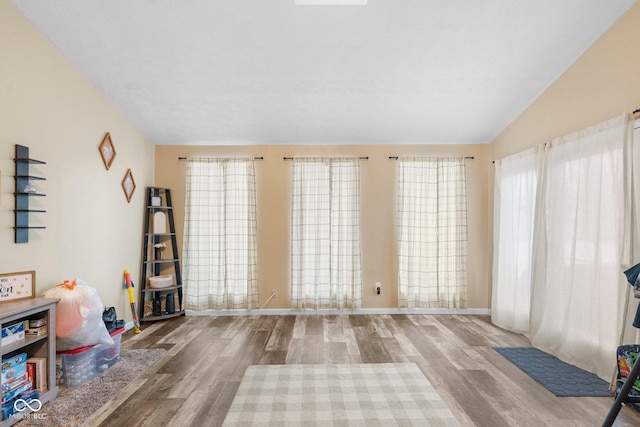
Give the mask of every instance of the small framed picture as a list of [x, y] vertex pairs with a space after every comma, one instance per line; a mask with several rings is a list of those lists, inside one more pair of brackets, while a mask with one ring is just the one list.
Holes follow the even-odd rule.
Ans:
[[135, 182], [132, 174], [131, 169], [128, 169], [123, 179], [122, 183], [122, 187], [124, 191], [127, 201], [127, 202], [131, 202], [130, 201], [134, 192], [136, 188]]
[[24, 299], [35, 298], [35, 271], [25, 271], [21, 272], [0, 274], [0, 303], [9, 302]]
[[109, 170], [113, 162], [116, 155], [116, 152], [111, 139], [109, 131], [107, 132], [99, 146], [99, 150], [104, 164], [106, 169]]

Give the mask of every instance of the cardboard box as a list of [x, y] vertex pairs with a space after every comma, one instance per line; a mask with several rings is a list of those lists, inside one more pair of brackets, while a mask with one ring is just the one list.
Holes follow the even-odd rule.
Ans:
[[26, 380], [18, 387], [9, 392], [3, 394], [2, 399], [2, 404], [6, 403], [15, 398], [19, 396], [26, 391], [29, 391], [32, 387], [32, 381]]
[[33, 319], [29, 319], [28, 322], [28, 329], [41, 327], [47, 325], [47, 318], [45, 317], [46, 318]]
[[25, 339], [25, 333], [26, 325], [27, 321], [22, 321], [17, 323], [16, 323], [3, 327], [1, 331], [1, 336], [0, 345], [5, 346]]
[[[17, 401], [19, 399], [13, 399], [2, 403], [2, 419], [7, 419], [13, 414], [19, 411], [20, 409], [25, 407], [25, 404]], [[30, 390], [23, 392], [20, 398], [29, 403], [32, 399], [38, 399], [40, 395], [38, 390]]]
[[2, 360], [2, 369], [0, 372], [0, 381], [2, 393], [1, 401], [3, 405], [20, 396], [24, 392], [32, 388], [32, 384], [29, 380], [26, 368], [27, 353], [22, 353], [17, 355], [6, 358]]
[[29, 380], [28, 374], [26, 371], [25, 373], [17, 376], [7, 382], [2, 383], [1, 387], [3, 395], [6, 393], [11, 391], [18, 387], [23, 383], [28, 380]]
[[5, 384], [9, 383], [18, 378], [26, 374], [26, 360], [25, 358], [25, 362], [20, 363], [12, 366], [7, 369], [2, 370], [0, 377], [0, 383]]
[[48, 329], [46, 325], [45, 326], [37, 327], [31, 327], [25, 331], [25, 336], [44, 336], [48, 333]]
[[27, 359], [27, 353], [25, 352], [14, 356], [3, 358], [2, 361], [1, 371], [4, 371], [12, 367], [22, 363], [25, 363]]

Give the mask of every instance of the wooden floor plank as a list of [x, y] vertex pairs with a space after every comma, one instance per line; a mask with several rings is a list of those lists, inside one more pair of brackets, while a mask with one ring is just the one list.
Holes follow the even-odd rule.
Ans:
[[[530, 346], [527, 338], [492, 325], [489, 316], [431, 315], [305, 315], [186, 317], [145, 324], [141, 334], [125, 333], [121, 348], [163, 348], [168, 350], [160, 360], [90, 418], [89, 426], [140, 426], [147, 425], [188, 426], [221, 426], [247, 367], [253, 364], [362, 363], [408, 362], [417, 364], [463, 427], [600, 426], [612, 402], [612, 398], [560, 398], [555, 396], [494, 350], [494, 346]], [[640, 415], [625, 406], [614, 426], [619, 427], [640, 426]]]
[[184, 401], [180, 407], [170, 418], [162, 420], [156, 425], [165, 425], [173, 427], [191, 427], [199, 424], [194, 424], [197, 415], [200, 409], [209, 406], [208, 397], [208, 393], [204, 390], [194, 390]]
[[352, 324], [350, 319], [348, 316], [344, 316], [342, 320], [343, 333], [347, 347], [347, 351], [352, 359], [356, 358], [361, 361], [360, 351], [354, 332]]
[[[224, 347], [224, 343], [228, 343], [229, 339], [221, 339], [222, 343], [212, 342], [208, 343], [197, 356], [199, 356], [194, 362], [192, 357], [189, 362], [175, 363], [169, 364], [174, 368], [179, 368], [173, 372], [184, 377], [172, 387], [167, 395], [168, 398], [188, 398], [192, 391], [202, 382], [206, 382], [218, 372], [218, 357]], [[203, 353], [207, 357], [202, 357]]]
[[371, 328], [361, 326], [353, 327], [357, 343], [360, 350], [361, 359], [363, 363], [388, 363], [392, 362], [392, 357], [386, 349], [382, 340], [375, 332], [371, 332]]
[[134, 394], [144, 389], [147, 379], [143, 376], [137, 378], [133, 381], [115, 397], [105, 404], [101, 408], [85, 421], [85, 425], [90, 426], [96, 426], [100, 425], [108, 419], [112, 419], [112, 413], [115, 411]]
[[285, 364], [301, 364], [302, 362], [304, 339], [300, 338], [292, 338], [290, 342], [285, 361]]
[[289, 342], [292, 337], [295, 324], [295, 316], [271, 316], [278, 318], [265, 349], [267, 351], [286, 351], [289, 346]]
[[485, 397], [485, 401], [489, 403], [504, 420], [509, 425], [520, 427], [539, 427], [544, 419], [544, 415], [535, 413], [527, 406], [522, 404], [513, 398], [513, 394], [507, 389], [488, 372], [481, 370], [465, 370], [464, 375], [471, 384], [474, 384], [474, 388], [477, 393]]
[[476, 386], [467, 376], [468, 372], [458, 370], [452, 365], [446, 362], [442, 362], [430, 365], [428, 371], [424, 373], [436, 390], [443, 389], [453, 396], [458, 403], [475, 423], [479, 427], [509, 426], [507, 422], [492, 406], [489, 402], [491, 399], [477, 392]]
[[408, 359], [410, 355], [405, 352], [401, 344], [393, 337], [387, 338], [381, 338], [381, 341], [385, 349], [390, 356], [393, 363], [410, 363]]
[[292, 334], [292, 338], [295, 339], [300, 339], [304, 338], [305, 333], [306, 329], [306, 321], [308, 316], [303, 315], [299, 315], [294, 317], [296, 317], [296, 319], [294, 325], [294, 329]]

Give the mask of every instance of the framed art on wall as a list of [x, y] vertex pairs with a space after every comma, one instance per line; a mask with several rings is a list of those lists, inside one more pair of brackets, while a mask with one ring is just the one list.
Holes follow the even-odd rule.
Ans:
[[113, 162], [116, 155], [116, 152], [111, 139], [109, 131], [107, 132], [102, 141], [99, 147], [99, 150], [104, 164], [106, 169], [109, 170]]
[[23, 271], [25, 272], [20, 272], [0, 274], [0, 303], [19, 300], [22, 299], [35, 298], [35, 271]]
[[130, 202], [136, 187], [134, 179], [132, 174], [131, 169], [128, 169], [123, 179], [122, 184], [123, 189], [128, 203], [129, 202]]

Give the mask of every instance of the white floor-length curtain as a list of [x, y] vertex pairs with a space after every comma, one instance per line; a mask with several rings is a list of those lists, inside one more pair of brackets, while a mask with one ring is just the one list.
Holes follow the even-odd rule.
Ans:
[[533, 345], [558, 356], [563, 360], [593, 372], [603, 378], [610, 379], [624, 307], [624, 294], [628, 291], [622, 271], [629, 264], [630, 242], [630, 182], [628, 158], [631, 138], [628, 116], [624, 115], [568, 136], [555, 139], [546, 145], [542, 172], [543, 176], [534, 241], [534, 263], [530, 337]]
[[187, 165], [183, 252], [183, 281], [185, 296], [185, 308], [192, 310], [221, 309], [250, 309], [258, 305], [258, 292], [256, 274], [256, 202], [254, 165], [252, 159], [190, 158]]
[[359, 164], [358, 159], [346, 158], [295, 158], [293, 162], [291, 261], [292, 280], [291, 299], [292, 309], [360, 309], [362, 298], [360, 236]]
[[[640, 170], [632, 167], [633, 185], [632, 200], [633, 198], [632, 229], [636, 232], [632, 232], [632, 250], [631, 263], [634, 265], [640, 262], [640, 233], [635, 231], [640, 224]], [[638, 309], [640, 309], [640, 300], [634, 296], [633, 288], [629, 285], [629, 293], [626, 300], [627, 308], [626, 316], [623, 320], [623, 331], [622, 329], [620, 344], [627, 343], [640, 343], [640, 329], [633, 327], [632, 324]], [[634, 165], [640, 165], [640, 118], [636, 118], [633, 122], [632, 158], [631, 163]]]
[[531, 295], [533, 238], [539, 162], [539, 155], [532, 149], [497, 160], [495, 164], [494, 207], [494, 243], [491, 317], [493, 323], [503, 328], [528, 335]]
[[467, 229], [466, 174], [464, 158], [452, 158], [400, 157], [398, 161], [398, 201], [399, 225], [398, 240], [399, 262], [399, 306], [410, 308], [466, 308], [467, 302]]

